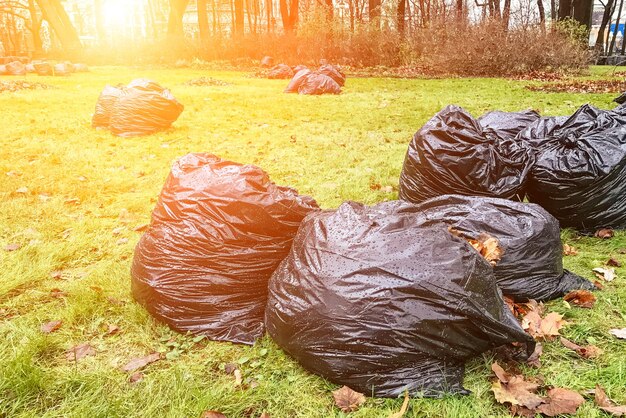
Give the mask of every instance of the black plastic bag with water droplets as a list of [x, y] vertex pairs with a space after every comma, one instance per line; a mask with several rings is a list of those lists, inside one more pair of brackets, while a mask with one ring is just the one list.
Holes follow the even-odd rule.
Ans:
[[92, 127], [96, 128], [101, 127], [109, 127], [112, 113], [119, 99], [124, 94], [125, 86], [120, 86], [114, 87], [107, 84], [101, 93], [96, 104], [94, 113], [92, 117]]
[[286, 93], [296, 93], [307, 95], [336, 94], [341, 94], [341, 86], [331, 77], [325, 74], [314, 72], [308, 69], [302, 69], [296, 73], [284, 91]]
[[491, 265], [464, 239], [451, 234], [445, 225], [423, 226], [415, 214], [416, 206], [403, 201], [392, 201], [369, 207], [353, 202], [345, 203], [336, 210], [309, 215], [302, 223], [288, 256], [271, 277], [266, 314], [266, 328], [274, 341], [309, 371], [363, 393], [381, 397], [396, 397], [407, 390], [413, 395], [440, 396], [445, 393], [468, 394], [462, 385], [465, 361], [485, 351], [512, 342], [527, 343], [527, 355], [535, 349], [533, 339], [525, 333], [506, 305], [496, 283]]
[[483, 234], [487, 234], [497, 239], [504, 253], [494, 268], [495, 279], [503, 293], [518, 301], [525, 301], [529, 299], [544, 301], [558, 298], [573, 290], [579, 289], [596, 290], [595, 286], [587, 280], [564, 269], [562, 261], [563, 252], [559, 223], [554, 217], [538, 205], [495, 198], [448, 195], [428, 200], [411, 209], [420, 224], [427, 226], [431, 225], [444, 224], [455, 229], [465, 237], [476, 240]]
[[540, 115], [533, 110], [524, 110], [526, 111], [514, 112], [492, 111], [485, 114], [478, 118], [478, 121], [484, 130], [489, 129], [495, 132], [498, 136], [505, 138], [510, 137], [514, 137], [529, 125], [539, 119]]
[[531, 144], [536, 153], [536, 162], [532, 170], [527, 189], [528, 201], [539, 204], [559, 220], [561, 227], [571, 227], [584, 232], [592, 232], [600, 228], [610, 228], [621, 229], [626, 228], [626, 116], [621, 112], [619, 107], [613, 111], [600, 109], [585, 104], [566, 120], [552, 119], [550, 123], [540, 120], [541, 126], [532, 125], [518, 135], [519, 142]]
[[399, 194], [402, 199], [411, 202], [421, 202], [430, 198], [448, 194], [474, 195], [522, 200], [528, 175], [534, 162], [534, 158], [530, 147], [503, 132], [484, 127], [465, 110], [456, 106], [447, 106], [427, 122], [414, 136], [409, 145], [400, 177]]
[[267, 296], [268, 279], [288, 252], [301, 220], [309, 213], [318, 209], [316, 202], [310, 197], [299, 195], [295, 190], [274, 184], [263, 170], [255, 166], [234, 163], [209, 154], [188, 154], [174, 164], [153, 212], [150, 226], [137, 245], [131, 271], [133, 295], [154, 317], [180, 332], [204, 335], [214, 340], [251, 344], [264, 333], [263, 319]]
[[340, 67], [328, 64], [322, 66], [318, 69], [318, 73], [326, 75], [330, 77], [341, 87], [345, 86], [346, 75], [341, 71]]
[[111, 132], [116, 135], [126, 137], [150, 134], [168, 129], [177, 119], [185, 107], [178, 102], [169, 90], [162, 87], [156, 82], [145, 79], [137, 79], [128, 84], [123, 93], [117, 101], [111, 114], [110, 123]]

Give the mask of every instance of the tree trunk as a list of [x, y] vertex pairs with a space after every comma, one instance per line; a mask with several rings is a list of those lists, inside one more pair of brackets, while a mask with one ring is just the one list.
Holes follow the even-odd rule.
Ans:
[[[465, 19], [464, 0], [456, 0], [456, 13], [457, 21], [460, 25], [464, 25], [465, 21]], [[444, 5], [445, 7], [445, 2]]]
[[381, 7], [381, 0], [368, 0], [368, 14], [370, 22], [376, 22], [373, 24], [379, 25], [380, 23]]
[[502, 18], [503, 26], [504, 30], [507, 31], [509, 27], [510, 16], [511, 4], [511, 0], [505, 0], [504, 3], [502, 14]]
[[613, 32], [612, 38], [609, 49], [608, 54], [610, 56], [612, 55], [614, 48], [616, 39], [616, 35], [618, 31], [619, 27], [624, 0], [620, 0], [620, 4], [619, 6], [617, 18], [614, 31]]
[[242, 37], [244, 33], [244, 7], [243, 0], [234, 0], [234, 33], [235, 37]]
[[197, 0], [197, 13], [199, 33], [200, 41], [202, 46], [206, 46], [210, 37], [209, 28], [208, 14], [207, 9], [207, 0]]
[[397, 22], [397, 26], [400, 37], [404, 37], [405, 23], [405, 18], [406, 4], [407, 0], [400, 0], [398, 1], [397, 10], [397, 16], [396, 14]]
[[333, 0], [324, 0], [325, 4], [324, 6], [325, 8], [326, 16], [329, 21], [332, 21], [334, 12]]
[[614, 0], [607, 0], [602, 20], [595, 43], [594, 48], [600, 55], [604, 53], [605, 32], [612, 15], [614, 6]]
[[554, 30], [555, 28], [554, 22], [555, 23], [557, 19], [556, 8], [556, 0], [550, 0], [550, 10], [551, 26], [551, 30]]
[[540, 22], [540, 25], [542, 33], [545, 33], [545, 12], [543, 2], [543, 0], [537, 0], [538, 9]]
[[178, 37], [184, 37], [183, 19], [184, 13], [188, 5], [189, 0], [169, 0], [170, 9], [169, 13], [168, 22], [168, 28], [167, 32], [169, 36]]
[[298, 10], [299, 4], [298, 0], [280, 0], [279, 4], [280, 8], [280, 11], [284, 29], [287, 34], [293, 33], [295, 31], [298, 19]]
[[48, 22], [56, 34], [63, 48], [72, 51], [76, 51], [82, 48], [79, 37], [66, 12], [59, 0], [37, 0], [37, 3], [41, 9], [43, 18]]
[[267, 29], [268, 33], [272, 33], [272, 27], [273, 7], [273, 1], [271, 0], [266, 0], [267, 16]]
[[572, 0], [559, 0], [558, 16], [558, 20], [563, 20], [569, 17], [571, 17], [572, 13]]
[[37, 13], [35, 2], [34, 0], [28, 0], [28, 6], [29, 12], [31, 25], [30, 25], [33, 43], [34, 54], [38, 57], [42, 55], [43, 49], [42, 42], [40, 34], [41, 24], [41, 19], [38, 18]]
[[593, 0], [573, 0], [573, 13], [572, 15], [573, 19], [585, 26], [589, 30], [591, 23], [591, 18], [593, 6]]

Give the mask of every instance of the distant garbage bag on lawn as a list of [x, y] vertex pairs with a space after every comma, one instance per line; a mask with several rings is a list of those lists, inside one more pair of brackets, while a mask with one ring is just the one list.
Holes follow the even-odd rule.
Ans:
[[15, 61], [8, 63], [5, 65], [6, 71], [8, 75], [26, 75], [27, 71], [26, 67], [22, 62], [18, 61]]
[[466, 111], [458, 106], [447, 106], [427, 122], [414, 136], [409, 145], [401, 173], [399, 194], [402, 199], [412, 202], [421, 202], [430, 198], [448, 194], [474, 195], [522, 200], [528, 175], [534, 162], [534, 157], [529, 147], [502, 132], [483, 126]]
[[446, 195], [426, 201], [409, 210], [418, 218], [417, 223], [426, 226], [441, 224], [447, 225], [466, 238], [480, 242], [481, 237], [489, 236], [497, 239], [502, 250], [501, 260], [494, 265], [495, 280], [503, 293], [518, 301], [525, 301], [529, 299], [544, 301], [558, 298], [573, 290], [580, 289], [595, 290], [595, 286], [587, 280], [564, 269], [562, 261], [563, 251], [558, 221], [544, 209], [535, 204], [516, 202], [504, 199], [455, 195]]
[[[306, 68], [297, 72], [289, 83], [284, 92], [287, 93], [296, 93], [308, 95], [335, 94], [340, 94], [342, 84], [338, 84], [332, 77], [320, 71], [312, 71]], [[330, 70], [325, 71], [330, 73]]]
[[184, 106], [177, 101], [170, 91], [162, 87], [156, 82], [145, 79], [135, 79], [125, 87], [115, 88], [107, 85], [98, 100], [92, 122], [93, 127], [108, 127], [115, 135], [127, 137], [132, 136], [145, 135], [168, 129], [183, 111]]
[[268, 79], [289, 79], [293, 77], [294, 73], [291, 67], [285, 64], [278, 64], [270, 69], [268, 72]]
[[153, 212], [150, 226], [137, 245], [131, 271], [133, 295], [154, 317], [180, 332], [204, 335], [213, 340], [251, 344], [265, 332], [263, 322], [269, 278], [278, 265], [286, 256], [302, 219], [309, 213], [319, 209], [315, 200], [292, 189], [274, 184], [263, 170], [255, 166], [235, 163], [210, 154], [188, 154], [174, 164]]
[[444, 393], [459, 394], [469, 393], [462, 386], [465, 361], [489, 349], [513, 342], [527, 343], [527, 354], [533, 352], [534, 340], [525, 333], [504, 302], [490, 265], [465, 239], [451, 234], [445, 225], [423, 226], [414, 213], [415, 205], [399, 200], [368, 207], [354, 202], [345, 203], [336, 210], [325, 211], [308, 216], [302, 223], [288, 256], [280, 265], [270, 280], [266, 319], [267, 330], [274, 341], [309, 371], [363, 393], [381, 397], [396, 397], [407, 390], [414, 395], [439, 396]]
[[53, 68], [48, 62], [38, 61], [37, 62], [33, 62], [33, 66], [38, 75], [42, 76], [46, 76], [54, 74], [53, 73]]
[[615, 111], [598, 109], [590, 105], [584, 105], [565, 121], [552, 120], [549, 124], [541, 120], [537, 122], [540, 126], [531, 125], [519, 134], [518, 140], [531, 145], [536, 151], [536, 161], [530, 176], [527, 191], [529, 201], [539, 204], [559, 220], [561, 227], [570, 227], [585, 232], [592, 232], [601, 228], [626, 229], [626, 114], [621, 113], [618, 107]]

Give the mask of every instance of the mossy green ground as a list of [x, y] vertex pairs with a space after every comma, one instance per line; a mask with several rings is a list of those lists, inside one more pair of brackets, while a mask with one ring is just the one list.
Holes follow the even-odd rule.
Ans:
[[[60, 79], [28, 75], [26, 79], [55, 85], [55, 89], [0, 94], [0, 417], [198, 417], [203, 410], [216, 409], [231, 417], [257, 417], [264, 411], [275, 417], [347, 417], [333, 406], [331, 391], [337, 387], [304, 371], [265, 337], [253, 347], [209, 342], [193, 345], [190, 337], [178, 336], [153, 320], [131, 297], [129, 268], [139, 234], [132, 229], [149, 221], [150, 212], [173, 160], [189, 152], [211, 152], [230, 160], [260, 165], [277, 182], [314, 196], [324, 208], [334, 208], [347, 199], [370, 203], [397, 198], [396, 187], [406, 148], [413, 133], [429, 118], [447, 104], [459, 104], [476, 115], [493, 109], [514, 110], [533, 108], [546, 115], [571, 114], [579, 105], [589, 102], [605, 109], [611, 107], [612, 94], [549, 94], [524, 90], [525, 82], [500, 79], [445, 79], [439, 80], [349, 79], [342, 96], [311, 97], [282, 94], [286, 82], [251, 78], [243, 73], [188, 70], [152, 70], [108, 67]], [[527, 374], [541, 374], [548, 385], [563, 386], [583, 392], [600, 383], [617, 402], [626, 403], [626, 343], [608, 334], [609, 329], [626, 327], [626, 268], [617, 268], [618, 278], [597, 294], [598, 302], [592, 310], [569, 307], [560, 300], [549, 303], [549, 309], [562, 313], [570, 323], [562, 333], [579, 344], [595, 344], [605, 352], [596, 360], [580, 360], [557, 341], [545, 343], [541, 370], [524, 369]], [[98, 95], [105, 84], [126, 83], [137, 77], [149, 77], [170, 88], [186, 109], [170, 131], [141, 138], [121, 138], [90, 128], [90, 119]], [[465, 386], [474, 394], [437, 400], [412, 400], [406, 417], [476, 417], [507, 416], [507, 409], [496, 404], [490, 391], [489, 354], [468, 363]], [[579, 249], [579, 255], [564, 258], [568, 269], [592, 279], [592, 271], [612, 256], [626, 264], [626, 257], [617, 251], [626, 247], [626, 235], [620, 232], [612, 239], [580, 238], [566, 230], [563, 240]], [[144, 379], [134, 385], [119, 368], [131, 359], [156, 351], [171, 351], [176, 343], [182, 348], [144, 369]], [[370, 399], [353, 417], [385, 417], [400, 408], [401, 400]], [[222, 372], [224, 363], [239, 362], [245, 379], [255, 379], [259, 386], [245, 389], [235, 387], [233, 376]], [[74, 364], [65, 359], [65, 350], [84, 341], [95, 347], [98, 353]], [[233, 84], [219, 87], [187, 87], [182, 82], [207, 75]], [[46, 336], [40, 330], [41, 324], [53, 320], [63, 320], [60, 330]], [[602, 417], [590, 400], [579, 411], [579, 417]], [[108, 324], [119, 326], [120, 334], [105, 336]], [[393, 193], [371, 189], [372, 185], [394, 186]], [[592, 77], [600, 77], [612, 68], [593, 69]], [[22, 247], [10, 253], [1, 249], [14, 242]], [[51, 297], [51, 288], [66, 292], [66, 297]]]

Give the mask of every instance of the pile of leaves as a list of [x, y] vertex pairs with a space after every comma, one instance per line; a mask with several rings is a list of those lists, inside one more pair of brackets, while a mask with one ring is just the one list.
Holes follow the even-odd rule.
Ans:
[[516, 80], [532, 81], [551, 82], [562, 80], [566, 76], [560, 73], [541, 71], [530, 71], [530, 72], [513, 76], [511, 79]]
[[191, 79], [182, 84], [189, 86], [224, 86], [233, 85], [230, 83], [210, 77], [199, 77], [201, 78]]
[[532, 91], [553, 92], [578, 93], [620, 93], [626, 90], [626, 81], [618, 79], [612, 80], [575, 80], [526, 86], [525, 88]]
[[56, 87], [47, 84], [36, 82], [31, 82], [23, 80], [16, 80], [14, 81], [0, 81], [0, 93], [5, 92], [15, 92], [21, 90], [52, 89]]

